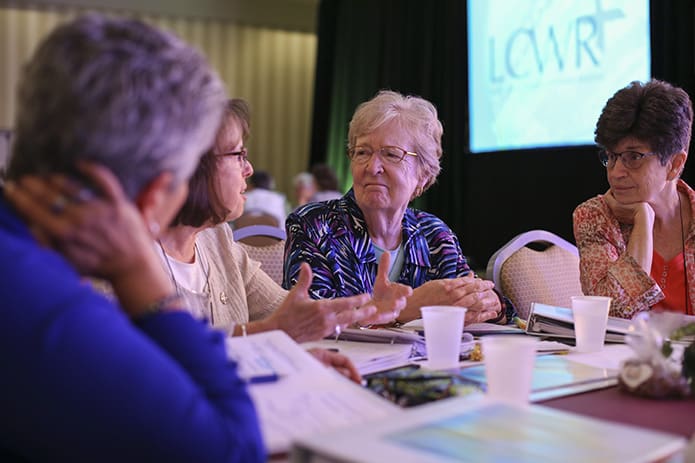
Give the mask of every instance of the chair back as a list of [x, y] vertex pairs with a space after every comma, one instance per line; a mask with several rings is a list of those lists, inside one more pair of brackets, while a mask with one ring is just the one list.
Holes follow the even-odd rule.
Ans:
[[240, 228], [233, 229], [233, 236], [235, 241], [254, 246], [269, 246], [275, 244], [279, 241], [284, 241], [286, 238], [286, 233], [284, 229], [276, 226], [268, 225], [251, 225]]
[[278, 285], [282, 285], [283, 273], [284, 247], [285, 243], [284, 239], [276, 242], [270, 245], [260, 246], [251, 245], [240, 241], [239, 245], [243, 247], [251, 258], [261, 263], [261, 269], [271, 277]]
[[579, 256], [576, 246], [551, 232], [540, 230], [532, 230], [518, 235], [503, 246], [490, 258], [487, 268], [487, 278], [493, 281], [498, 289], [513, 302], [521, 318], [527, 319], [532, 301], [562, 307], [571, 307], [571, 296], [582, 295], [579, 271]]

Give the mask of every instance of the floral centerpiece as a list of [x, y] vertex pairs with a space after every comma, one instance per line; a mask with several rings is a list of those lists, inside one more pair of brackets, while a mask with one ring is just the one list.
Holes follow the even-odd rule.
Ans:
[[695, 335], [695, 322], [685, 323], [683, 315], [663, 312], [664, 313], [642, 313], [635, 318], [630, 331], [626, 337], [626, 342], [637, 356], [624, 362], [619, 375], [619, 386], [627, 392], [654, 398], [677, 398], [695, 395], [695, 341], [683, 342], [687, 338]]

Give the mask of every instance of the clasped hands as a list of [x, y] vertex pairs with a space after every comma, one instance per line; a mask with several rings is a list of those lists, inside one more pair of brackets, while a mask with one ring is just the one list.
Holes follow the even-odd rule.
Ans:
[[405, 322], [421, 317], [420, 307], [430, 305], [444, 305], [466, 307], [465, 324], [484, 322], [499, 317], [503, 309], [500, 298], [494, 290], [494, 282], [477, 278], [471, 271], [468, 275], [456, 278], [432, 280], [425, 283], [413, 291], [413, 295], [408, 299], [407, 307], [401, 313], [399, 320]]

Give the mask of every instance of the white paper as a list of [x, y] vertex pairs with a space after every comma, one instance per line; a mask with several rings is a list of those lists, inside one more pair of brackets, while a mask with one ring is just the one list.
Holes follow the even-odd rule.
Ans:
[[243, 337], [234, 337], [227, 340], [228, 353], [239, 365], [240, 376], [247, 377], [263, 374], [276, 373], [282, 377], [276, 382], [249, 385], [249, 390], [258, 414], [264, 441], [270, 454], [287, 452], [293, 441], [297, 438], [366, 422], [374, 419], [402, 413], [400, 408], [366, 389], [352, 382], [333, 370], [325, 367], [302, 347], [281, 331], [272, 331]]
[[396, 344], [349, 341], [327, 339], [301, 344], [306, 349], [317, 347], [328, 349], [335, 349], [342, 354], [350, 358], [360, 373], [364, 375], [407, 364], [412, 351], [412, 345], [408, 344]]

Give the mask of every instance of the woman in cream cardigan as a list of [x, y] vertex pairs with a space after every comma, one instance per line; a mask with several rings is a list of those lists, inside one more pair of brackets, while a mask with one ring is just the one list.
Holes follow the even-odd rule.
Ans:
[[389, 282], [385, 273], [379, 275], [379, 281], [371, 298], [366, 294], [349, 297], [321, 300], [312, 300], [307, 293], [312, 277], [310, 267], [305, 264], [297, 283], [289, 292], [281, 288], [246, 253], [233, 239], [231, 230], [227, 222], [235, 219], [243, 213], [247, 179], [253, 172], [244, 143], [249, 134], [249, 110], [244, 100], [234, 99], [229, 102], [213, 148], [205, 154], [190, 181], [188, 198], [169, 228], [160, 236], [159, 245], [162, 259], [179, 291], [196, 307], [197, 316], [208, 319], [213, 326], [235, 336], [276, 329], [284, 330], [298, 342], [320, 339], [355, 323], [384, 323], [394, 320], [405, 306], [407, 296], [411, 295], [411, 289], [407, 286]]

